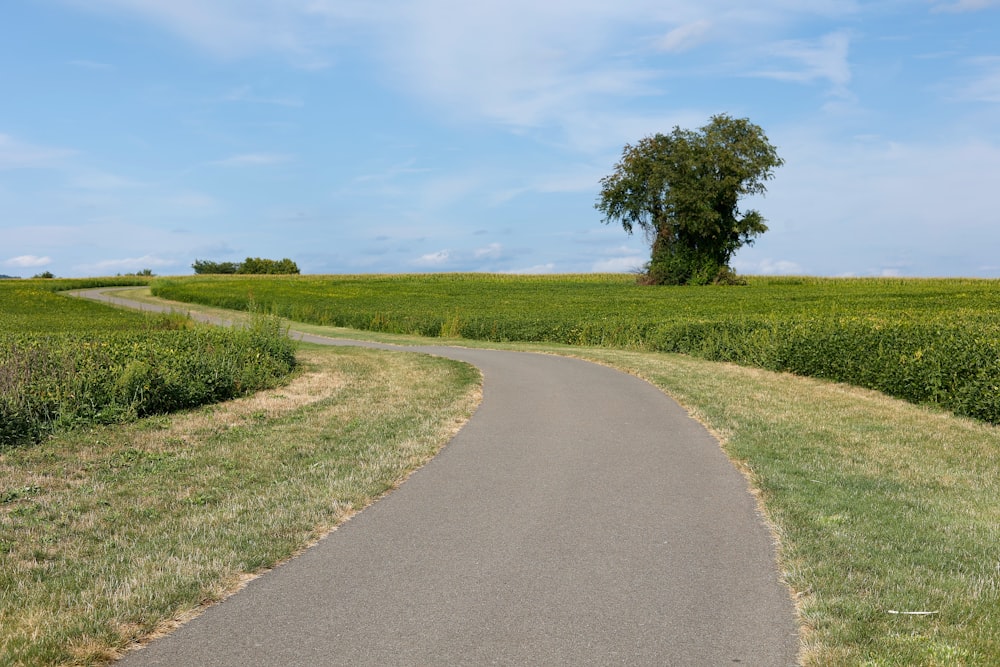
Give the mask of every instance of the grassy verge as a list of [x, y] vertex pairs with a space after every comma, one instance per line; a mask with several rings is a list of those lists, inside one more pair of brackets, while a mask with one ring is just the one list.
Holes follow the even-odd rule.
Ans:
[[478, 374], [468, 366], [426, 356], [306, 346], [300, 353], [300, 375], [286, 387], [187, 413], [149, 418], [128, 426], [100, 427], [58, 435], [34, 446], [0, 453], [0, 665], [102, 664], [133, 642], [165, 629], [206, 602], [218, 599], [236, 589], [248, 577], [288, 557], [394, 486], [436, 452], [472, 412], [478, 391]]
[[[718, 435], [731, 459], [745, 471], [780, 539], [780, 565], [798, 598], [807, 665], [1000, 665], [1000, 459], [1000, 428], [849, 386], [674, 355], [569, 347], [489, 344], [493, 346], [581, 356], [645, 377], [671, 394]], [[427, 343], [427, 339], [295, 325], [298, 330], [405, 344]], [[462, 345], [486, 345], [462, 340]]]

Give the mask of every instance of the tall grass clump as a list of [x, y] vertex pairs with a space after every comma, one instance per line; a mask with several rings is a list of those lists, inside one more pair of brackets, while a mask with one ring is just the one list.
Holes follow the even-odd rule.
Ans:
[[256, 389], [273, 386], [294, 368], [294, 349], [273, 318], [261, 318], [245, 329], [218, 329], [202, 325], [191, 329], [118, 332], [102, 335], [75, 334], [0, 334], [0, 448], [36, 441], [49, 432], [87, 423], [117, 423], [234, 398]]
[[85, 303], [22, 284], [0, 291], [0, 310], [19, 322], [19, 331], [9, 326], [0, 328], [0, 450], [37, 441], [50, 433], [81, 425], [118, 423], [228, 399], [276, 384], [295, 367], [294, 347], [275, 317], [257, 315], [246, 327], [226, 329], [197, 325], [184, 315], [148, 316], [122, 312], [97, 304]]

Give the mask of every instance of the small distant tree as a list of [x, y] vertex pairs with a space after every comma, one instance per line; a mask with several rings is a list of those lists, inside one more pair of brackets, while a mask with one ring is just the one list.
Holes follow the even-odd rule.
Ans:
[[52, 279], [56, 277], [51, 271], [46, 271], [41, 273], [40, 273], [33, 276], [34, 279]]
[[773, 169], [783, 164], [761, 128], [746, 119], [735, 119], [725, 114], [713, 116], [708, 124], [694, 131], [675, 128], [669, 135], [657, 134], [641, 139], [636, 146], [626, 145], [614, 172], [601, 180], [602, 189], [595, 207], [604, 214], [604, 223], [619, 222], [630, 235], [638, 225], [652, 242], [651, 257], [642, 279], [649, 284], [702, 284], [736, 281], [728, 262], [736, 250], [767, 230], [764, 219], [756, 210], [740, 211], [738, 205], [742, 196], [766, 193], [765, 182], [773, 177]]
[[255, 258], [247, 257], [240, 266], [236, 273], [247, 274], [299, 274], [300, 270], [296, 263], [290, 259], [275, 260], [262, 258]]
[[196, 259], [192, 265], [192, 267], [196, 274], [234, 274], [238, 272], [240, 265], [233, 262], [216, 262], [205, 260], [200, 260]]

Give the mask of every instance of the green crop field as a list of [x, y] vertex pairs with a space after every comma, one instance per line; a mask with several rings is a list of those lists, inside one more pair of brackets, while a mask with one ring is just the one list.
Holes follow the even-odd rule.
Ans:
[[152, 292], [164, 298], [242, 310], [255, 303], [264, 310], [296, 321], [385, 332], [509, 342], [545, 342], [646, 351], [671, 352], [850, 383], [918, 403], [939, 405], [958, 414], [1000, 424], [1000, 281], [948, 279], [858, 279], [750, 278], [747, 287], [652, 287], [636, 285], [633, 275], [592, 275], [519, 276], [478, 274], [429, 275], [253, 277], [210, 277], [156, 280]]
[[114, 423], [231, 398], [253, 389], [271, 386], [294, 368], [294, 351], [274, 320], [264, 319], [244, 330], [222, 330], [205, 326], [194, 326], [187, 318], [174, 316], [147, 316], [57, 294], [55, 290], [109, 284], [99, 281], [0, 281], [0, 449], [33, 442], [53, 431], [91, 423]]

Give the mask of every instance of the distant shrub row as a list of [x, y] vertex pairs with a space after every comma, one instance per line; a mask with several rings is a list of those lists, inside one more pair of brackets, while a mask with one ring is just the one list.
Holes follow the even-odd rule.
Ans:
[[497, 341], [529, 341], [675, 352], [854, 384], [918, 403], [936, 404], [960, 414], [1000, 424], [1000, 282], [980, 280], [749, 278], [749, 287], [653, 288], [636, 286], [633, 276], [513, 276], [478, 274], [302, 277], [252, 281], [235, 278], [165, 280], [154, 283], [154, 293], [169, 298], [243, 310], [253, 300], [265, 310], [297, 321], [386, 332]]
[[189, 328], [175, 317], [160, 320], [171, 328], [145, 331], [20, 333], [0, 332], [0, 449], [36, 441], [53, 431], [89, 423], [120, 423], [151, 414], [163, 413], [229, 399], [257, 389], [272, 386], [293, 369], [295, 362], [293, 344], [284, 336], [276, 319], [260, 317], [247, 329], [222, 329], [203, 326]]
[[195, 260], [192, 267], [196, 274], [263, 274], [267, 275], [284, 274], [299, 274], [300, 270], [298, 266], [293, 260], [286, 258], [279, 260], [260, 258], [248, 257], [242, 262], [216, 262], [208, 260]]

